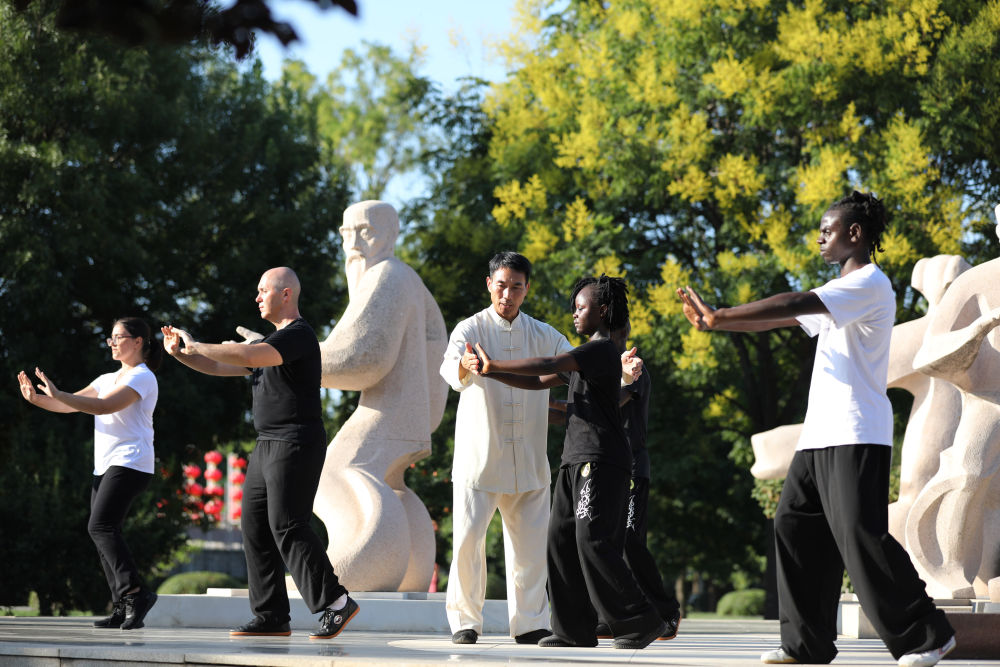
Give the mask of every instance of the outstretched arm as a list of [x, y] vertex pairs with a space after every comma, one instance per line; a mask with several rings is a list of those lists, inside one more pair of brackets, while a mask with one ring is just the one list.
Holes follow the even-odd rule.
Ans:
[[766, 331], [771, 329], [798, 325], [797, 316], [830, 312], [814, 292], [790, 292], [778, 294], [764, 299], [733, 307], [713, 309], [690, 287], [676, 289], [683, 306], [683, 312], [691, 324], [700, 331], [714, 330], [752, 332]]
[[[50, 405], [54, 402], [62, 405], [69, 409], [63, 409], [51, 410], [57, 412], [83, 412], [88, 414], [97, 415], [111, 414], [119, 411], [141, 399], [140, 395], [133, 389], [125, 385], [119, 386], [103, 397], [98, 397], [93, 387], [89, 386], [80, 392], [70, 393], [59, 390], [41, 369], [36, 368], [35, 373], [41, 382], [38, 387], [49, 400]], [[22, 395], [24, 389], [22, 384]]]
[[[20, 371], [18, 375], [19, 387], [23, 398], [31, 404], [51, 412], [60, 413], [74, 413], [78, 410], [51, 396], [38, 393], [32, 381], [24, 371]], [[98, 392], [90, 385], [76, 392], [76, 396], [96, 397]], [[41, 372], [36, 367], [36, 373]]]
[[476, 343], [475, 349], [480, 361], [478, 374], [492, 378], [518, 388], [532, 390], [540, 390], [566, 384], [557, 373], [561, 372], [578, 371], [579, 367], [574, 357], [567, 353], [551, 357], [542, 357], [514, 360], [492, 360], [480, 344]]
[[[209, 375], [222, 376], [247, 376], [250, 372], [248, 368], [281, 365], [281, 357], [275, 348], [265, 343], [250, 345], [239, 343], [207, 344], [196, 342], [186, 331], [168, 325], [161, 328], [164, 338], [164, 348], [171, 356], [193, 369]], [[278, 358], [276, 363], [271, 363], [274, 357]], [[253, 348], [267, 348], [260, 351]], [[183, 340], [184, 346], [180, 347]]]

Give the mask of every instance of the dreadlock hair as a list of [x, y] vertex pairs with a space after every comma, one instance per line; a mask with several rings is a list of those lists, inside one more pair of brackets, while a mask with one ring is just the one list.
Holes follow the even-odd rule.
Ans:
[[608, 306], [603, 320], [611, 331], [624, 327], [629, 321], [628, 296], [628, 286], [622, 278], [608, 276], [603, 274], [598, 278], [588, 276], [577, 281], [571, 297], [571, 307], [579, 293], [588, 286], [593, 286], [597, 306]]
[[851, 195], [844, 197], [830, 206], [829, 211], [841, 211], [841, 219], [846, 228], [855, 223], [859, 224], [869, 244], [869, 255], [877, 265], [876, 252], [885, 252], [881, 244], [881, 238], [886, 228], [887, 216], [883, 203], [872, 193], [862, 193], [854, 190]]

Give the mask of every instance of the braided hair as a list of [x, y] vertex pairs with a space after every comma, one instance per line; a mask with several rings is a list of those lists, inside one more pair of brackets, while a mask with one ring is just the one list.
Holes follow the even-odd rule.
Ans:
[[859, 224], [869, 245], [869, 255], [877, 265], [876, 252], [886, 252], [881, 244], [881, 238], [886, 229], [887, 215], [883, 203], [872, 193], [863, 193], [854, 190], [851, 195], [842, 198], [830, 206], [829, 211], [837, 211], [841, 213], [841, 220], [846, 228], [855, 223]]
[[571, 297], [571, 309], [578, 294], [586, 287], [593, 286], [597, 306], [607, 306], [607, 308], [603, 321], [611, 331], [622, 328], [629, 322], [628, 293], [628, 288], [626, 283], [622, 278], [612, 277], [603, 274], [598, 278], [588, 276], [577, 281]]
[[164, 350], [160, 340], [152, 336], [151, 328], [144, 319], [137, 317], [126, 317], [116, 320], [115, 325], [120, 324], [131, 336], [143, 338], [142, 357], [149, 370], [154, 372], [160, 367]]

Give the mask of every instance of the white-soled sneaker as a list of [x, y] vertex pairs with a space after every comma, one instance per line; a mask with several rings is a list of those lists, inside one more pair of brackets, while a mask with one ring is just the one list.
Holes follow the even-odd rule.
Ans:
[[778, 648], [778, 649], [766, 652], [761, 655], [761, 662], [767, 664], [798, 664], [799, 661], [785, 652], [782, 648]]
[[899, 659], [898, 664], [901, 667], [930, 667], [937, 664], [941, 659], [956, 647], [956, 641], [953, 635], [944, 645], [938, 648], [923, 652], [905, 654]]

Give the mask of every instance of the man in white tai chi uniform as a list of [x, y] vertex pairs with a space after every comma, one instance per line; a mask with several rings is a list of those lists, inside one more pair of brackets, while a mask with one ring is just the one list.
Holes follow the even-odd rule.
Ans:
[[451, 335], [439, 373], [460, 395], [456, 424], [453, 471], [453, 556], [447, 587], [447, 615], [455, 644], [474, 644], [482, 631], [486, 581], [485, 558], [485, 535], [494, 513], [499, 509], [503, 523], [508, 609], [511, 634], [519, 644], [534, 644], [550, 634], [547, 590], [546, 539], [549, 516], [551, 475], [546, 450], [548, 414], [548, 391], [520, 390], [475, 374], [479, 364], [471, 345], [479, 342], [498, 359], [517, 359], [556, 355], [573, 349], [565, 336], [518, 310], [528, 291], [531, 265], [527, 258], [510, 251], [497, 254], [490, 262], [487, 283], [492, 305], [458, 324]]

